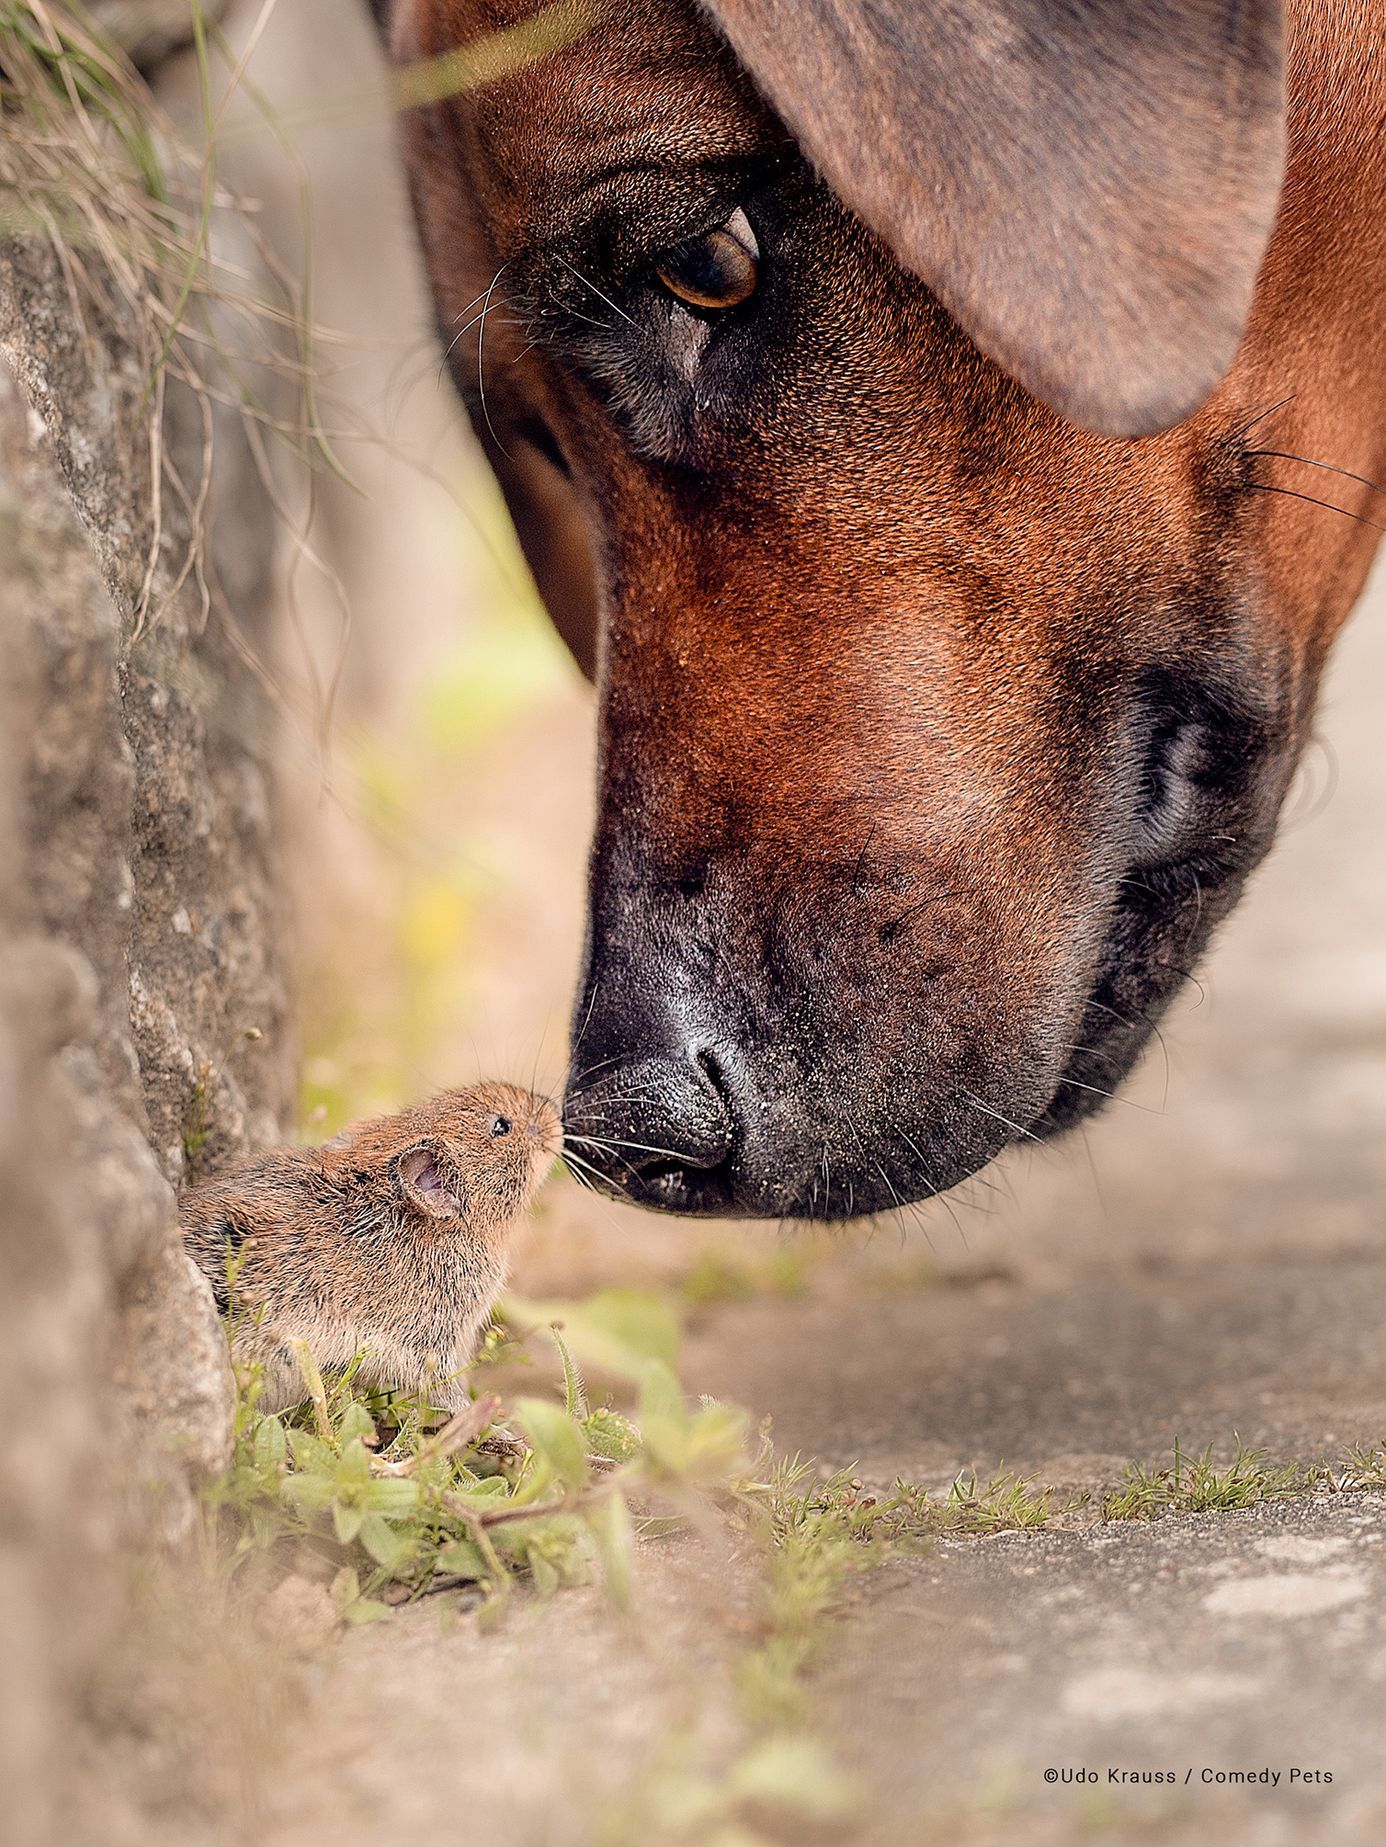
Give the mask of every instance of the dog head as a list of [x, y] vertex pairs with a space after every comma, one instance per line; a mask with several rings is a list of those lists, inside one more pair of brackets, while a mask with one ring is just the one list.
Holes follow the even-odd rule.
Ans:
[[537, 12], [500, 0], [396, 0], [388, 40], [403, 77], [407, 164], [445, 345], [550, 610], [599, 683], [601, 792], [567, 1120], [613, 1185], [672, 1210], [839, 1216], [927, 1196], [975, 1170], [1009, 1141], [1063, 1127], [1110, 1093], [1268, 843], [1304, 729], [1325, 636], [1366, 566], [1361, 534], [1312, 532], [1339, 585], [1336, 602], [1311, 596], [1300, 526], [1274, 526], [1250, 453], [1287, 387], [1275, 361], [1275, 300], [1251, 301], [1280, 195], [1283, 137], [1279, 11], [1272, 3], [1020, 0], [862, 5], [834, 0], [562, 0]]

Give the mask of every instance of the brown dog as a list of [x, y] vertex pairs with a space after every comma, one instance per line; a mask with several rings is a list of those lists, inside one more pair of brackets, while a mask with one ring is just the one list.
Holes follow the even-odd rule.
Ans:
[[922, 1197], [970, 1174], [1018, 1134], [1047, 1135], [1095, 1107], [1119, 1079], [1271, 840], [1331, 638], [1359, 591], [1376, 543], [1386, 395], [1386, 7], [1366, 0], [1295, 0], [1284, 28], [1273, 0], [640, 0], [383, 0], [388, 43], [420, 102], [403, 116], [407, 162], [445, 344], [552, 614], [601, 690], [601, 801], [567, 1119], [602, 1142], [604, 1170], [638, 1200], [676, 1210], [838, 1216]]

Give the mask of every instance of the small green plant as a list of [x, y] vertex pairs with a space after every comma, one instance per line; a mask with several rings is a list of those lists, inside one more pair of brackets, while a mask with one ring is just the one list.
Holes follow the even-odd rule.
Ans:
[[1146, 1520], [1174, 1513], [1190, 1513], [1247, 1508], [1267, 1499], [1306, 1494], [1325, 1476], [1322, 1467], [1269, 1463], [1265, 1450], [1247, 1447], [1236, 1437], [1232, 1461], [1221, 1465], [1214, 1461], [1214, 1447], [1211, 1443], [1198, 1453], [1189, 1453], [1176, 1438], [1170, 1463], [1151, 1467], [1135, 1461], [1127, 1465], [1121, 1484], [1103, 1498], [1101, 1518]]
[[1055, 1491], [1003, 1468], [984, 1482], [975, 1472], [957, 1477], [943, 1495], [932, 1494], [921, 1486], [898, 1479], [890, 1492], [879, 1495], [870, 1492], [851, 1468], [805, 1484], [813, 1474], [813, 1466], [797, 1460], [785, 1466], [769, 1487], [777, 1536], [813, 1523], [825, 1523], [857, 1544], [906, 1548], [937, 1538], [983, 1536], [1009, 1530], [1027, 1530], [1046, 1525], [1052, 1518], [1078, 1511], [1083, 1504], [1079, 1497], [1057, 1502]]
[[1386, 1447], [1373, 1446], [1352, 1446], [1345, 1451], [1336, 1486], [1346, 1489], [1386, 1489]]
[[1058, 1513], [1076, 1512], [1083, 1503], [1076, 1498], [1056, 1506], [1053, 1489], [1036, 1487], [1032, 1481], [1004, 1469], [983, 1483], [975, 1473], [955, 1480], [938, 1512], [943, 1522], [941, 1530], [951, 1535], [987, 1535], [1004, 1531], [1025, 1531], [1046, 1525]]
[[1248, 1448], [1235, 1433], [1232, 1459], [1223, 1465], [1214, 1461], [1214, 1445], [1192, 1454], [1176, 1439], [1169, 1464], [1128, 1463], [1120, 1484], [1101, 1499], [1100, 1517], [1105, 1520], [1147, 1520], [1168, 1515], [1244, 1509], [1272, 1499], [1298, 1497], [1317, 1492], [1353, 1492], [1386, 1488], [1386, 1447], [1351, 1446], [1336, 1459], [1306, 1464], [1272, 1462], [1263, 1448]]
[[206, 1056], [197, 1061], [182, 1121], [181, 1140], [185, 1163], [185, 1178], [191, 1181], [198, 1178], [202, 1155], [212, 1134], [215, 1101], [222, 1077], [238, 1044], [258, 1042], [262, 1036], [260, 1028], [252, 1026], [238, 1032], [215, 1064]]
[[508, 1411], [490, 1394], [448, 1419], [418, 1395], [360, 1391], [353, 1367], [328, 1384], [303, 1346], [297, 1350], [305, 1386], [304, 1402], [288, 1414], [261, 1413], [259, 1368], [241, 1368], [233, 1461], [208, 1496], [209, 1524], [223, 1560], [233, 1572], [255, 1555], [283, 1547], [331, 1583], [345, 1621], [373, 1621], [392, 1606], [443, 1589], [473, 1585], [493, 1611], [522, 1576], [543, 1596], [601, 1573], [617, 1604], [631, 1600], [631, 1544], [640, 1530], [685, 1518], [696, 1498], [731, 1494], [747, 1467], [744, 1415], [719, 1404], [688, 1408], [670, 1369], [656, 1357], [644, 1364], [634, 1422], [608, 1406], [591, 1407], [567, 1346], [555, 1331], [564, 1373], [563, 1400], [519, 1396]]
[[213, 1070], [210, 1060], [204, 1058], [197, 1063], [183, 1118], [181, 1138], [187, 1173], [191, 1178], [196, 1175], [200, 1157], [210, 1134], [209, 1124]]

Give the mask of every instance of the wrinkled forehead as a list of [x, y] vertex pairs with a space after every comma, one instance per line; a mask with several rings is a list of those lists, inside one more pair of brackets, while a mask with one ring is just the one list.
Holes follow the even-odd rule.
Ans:
[[437, 64], [440, 89], [450, 69], [471, 75], [442, 106], [462, 137], [480, 203], [494, 225], [520, 240], [561, 240], [603, 209], [608, 188], [628, 189], [633, 177], [644, 176], [651, 185], [756, 159], [786, 146], [786, 134], [757, 96], [749, 79], [710, 23], [684, 0], [558, 0], [536, 7], [531, 0], [417, 0], [410, 20], [395, 34], [394, 57], [402, 64], [462, 53], [457, 65]]

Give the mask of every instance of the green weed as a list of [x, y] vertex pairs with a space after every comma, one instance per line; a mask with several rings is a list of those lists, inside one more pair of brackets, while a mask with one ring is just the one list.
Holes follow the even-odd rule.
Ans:
[[1336, 1486], [1347, 1489], [1386, 1489], [1386, 1446], [1350, 1446], [1344, 1453]]
[[1197, 1453], [1188, 1452], [1176, 1438], [1170, 1463], [1162, 1465], [1127, 1464], [1121, 1483], [1101, 1499], [1100, 1518], [1147, 1520], [1168, 1515], [1244, 1509], [1272, 1499], [1299, 1497], [1316, 1492], [1352, 1492], [1386, 1487], [1386, 1450], [1375, 1446], [1352, 1446], [1335, 1460], [1308, 1464], [1271, 1462], [1264, 1448], [1248, 1448], [1234, 1433], [1234, 1453], [1227, 1464], [1215, 1463], [1212, 1443]]
[[216, 1100], [223, 1076], [240, 1045], [258, 1042], [263, 1036], [259, 1027], [248, 1027], [236, 1033], [217, 1061], [204, 1057], [196, 1061], [187, 1100], [184, 1108], [180, 1136], [185, 1162], [185, 1182], [199, 1178], [201, 1158], [215, 1127]]
[[699, 1497], [730, 1495], [747, 1468], [744, 1415], [713, 1403], [689, 1409], [669, 1368], [653, 1356], [644, 1363], [634, 1422], [608, 1406], [590, 1408], [572, 1357], [559, 1339], [565, 1374], [564, 1401], [522, 1396], [505, 1412], [497, 1396], [484, 1395], [449, 1420], [419, 1395], [358, 1390], [352, 1368], [328, 1383], [302, 1348], [305, 1401], [289, 1414], [262, 1414], [258, 1367], [241, 1368], [233, 1463], [208, 1494], [209, 1536], [224, 1567], [234, 1573], [252, 1557], [277, 1550], [331, 1585], [344, 1620], [355, 1623], [382, 1617], [390, 1607], [444, 1589], [474, 1586], [488, 1611], [497, 1608], [520, 1577], [542, 1596], [600, 1574], [618, 1605], [630, 1601], [634, 1536], [652, 1523], [681, 1522]]
[[1153, 1467], [1134, 1462], [1127, 1465], [1121, 1484], [1103, 1498], [1100, 1512], [1104, 1520], [1130, 1519], [1147, 1520], [1169, 1514], [1242, 1509], [1271, 1498], [1308, 1493], [1322, 1477], [1321, 1469], [1291, 1463], [1280, 1465], [1268, 1463], [1264, 1449], [1248, 1448], [1236, 1437], [1234, 1458], [1223, 1466], [1215, 1463], [1212, 1443], [1198, 1453], [1186, 1452], [1176, 1438], [1170, 1463]]

